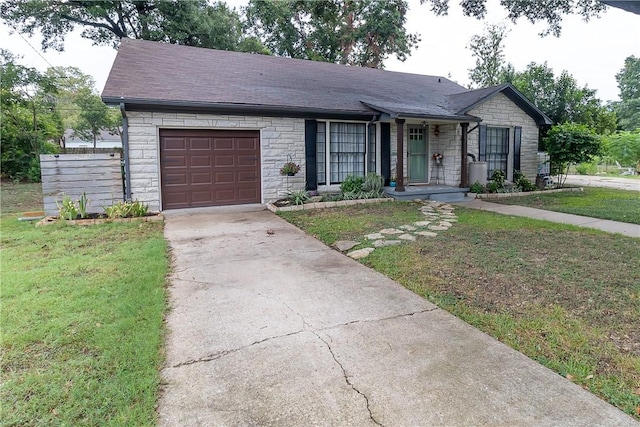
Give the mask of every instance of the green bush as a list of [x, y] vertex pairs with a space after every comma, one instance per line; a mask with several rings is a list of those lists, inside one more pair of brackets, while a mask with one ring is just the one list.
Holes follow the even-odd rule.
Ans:
[[365, 179], [361, 176], [351, 175], [347, 175], [345, 179], [340, 186], [341, 191], [345, 194], [350, 193], [358, 193], [363, 190], [363, 186]]
[[362, 186], [362, 191], [373, 197], [366, 197], [371, 198], [379, 196], [383, 193], [384, 179], [383, 177], [373, 172], [369, 172], [364, 179], [364, 182]]
[[484, 193], [485, 187], [478, 181], [477, 181], [470, 186], [470, 191], [471, 193], [480, 194]]
[[536, 185], [527, 179], [521, 171], [515, 169], [514, 174], [514, 184], [520, 191], [525, 192], [534, 191], [537, 189]]
[[303, 189], [301, 190], [297, 190], [289, 191], [287, 194], [287, 199], [291, 202], [296, 205], [301, 205], [308, 201], [310, 197], [307, 191]]
[[577, 165], [576, 166], [576, 172], [581, 175], [594, 175], [598, 172], [598, 168], [596, 163], [594, 162], [585, 162]]

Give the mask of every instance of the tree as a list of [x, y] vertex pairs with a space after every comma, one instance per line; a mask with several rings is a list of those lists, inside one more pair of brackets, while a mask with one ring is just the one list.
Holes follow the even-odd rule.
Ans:
[[596, 91], [590, 89], [586, 86], [580, 87], [577, 81], [565, 70], [557, 78], [546, 62], [542, 64], [530, 63], [524, 71], [514, 73], [511, 77], [513, 85], [556, 123], [560, 124], [570, 122], [580, 123], [595, 129], [600, 135], [615, 131], [616, 118], [615, 113], [602, 104], [601, 100], [596, 97]]
[[635, 167], [640, 171], [640, 129], [637, 129], [632, 132], [626, 131], [618, 132], [614, 134], [606, 136], [604, 140], [605, 151], [607, 155], [618, 161], [621, 165]]
[[572, 123], [565, 123], [551, 127], [545, 139], [546, 150], [549, 155], [552, 168], [552, 174], [559, 176], [559, 182], [561, 188], [566, 178], [569, 165], [581, 163], [590, 161], [593, 157], [602, 154], [602, 141], [601, 137], [588, 127], [582, 124]]
[[[507, 10], [509, 19], [514, 23], [520, 18], [525, 18], [531, 22], [546, 21], [548, 27], [540, 35], [545, 36], [549, 34], [559, 36], [561, 32], [561, 23], [564, 16], [575, 14], [582, 16], [586, 22], [592, 17], [597, 17], [607, 6], [604, 1], [592, 0], [501, 0], [500, 4]], [[465, 15], [481, 19], [485, 18], [487, 10], [486, 6], [487, 0], [462, 0], [460, 4]], [[449, 0], [420, 0], [421, 4], [429, 4], [431, 11], [437, 15], [447, 15], [449, 7]], [[617, 4], [611, 5], [615, 7], [621, 7]]]
[[378, 68], [382, 68], [384, 60], [392, 54], [404, 61], [419, 40], [417, 35], [407, 33], [404, 28], [406, 21], [407, 5], [405, 0], [329, 0], [320, 2], [304, 0], [299, 1], [251, 0], [245, 10], [247, 23], [253, 35], [257, 37], [274, 53], [282, 56]]
[[616, 78], [620, 92], [620, 102], [613, 105], [618, 115], [620, 128], [624, 130], [633, 130], [640, 129], [640, 59], [632, 55], [626, 58], [623, 69], [616, 75]]
[[475, 67], [469, 70], [469, 79], [475, 87], [486, 87], [496, 85], [502, 83], [505, 78], [504, 74], [507, 69], [504, 53], [503, 42], [509, 31], [505, 24], [492, 24], [485, 27], [484, 34], [478, 35], [474, 35], [471, 39], [469, 47], [475, 60]]
[[55, 97], [56, 101], [56, 109], [62, 118], [64, 129], [70, 129], [74, 127], [78, 119], [79, 109], [75, 102], [78, 95], [82, 90], [87, 90], [91, 91], [95, 90], [95, 82], [92, 76], [82, 73], [77, 67], [67, 67], [58, 66], [54, 67], [49, 67], [44, 75], [51, 80], [57, 89]]
[[13, 179], [28, 179], [36, 182], [40, 179], [39, 154], [51, 152], [55, 147], [47, 141], [58, 139], [62, 134], [62, 122], [55, 108], [55, 97], [56, 89], [51, 80], [33, 68], [25, 67], [17, 63], [17, 58], [5, 49], [0, 54], [1, 61], [0, 66], [1, 83], [0, 102], [1, 107], [0, 120], [0, 148], [1, 152], [0, 169], [3, 175]]
[[74, 101], [79, 109], [77, 120], [73, 128], [74, 134], [84, 139], [93, 141], [93, 148], [95, 149], [97, 145], [97, 138], [101, 131], [106, 130], [112, 132], [116, 132], [117, 124], [117, 116], [114, 115], [114, 110], [108, 107], [102, 101], [99, 95], [95, 94], [89, 88], [81, 88]]
[[210, 4], [205, 0], [123, 0], [119, 1], [67, 0], [48, 1], [38, 0], [4, 0], [2, 7], [2, 19], [10, 27], [31, 37], [37, 29], [42, 34], [42, 50], [50, 48], [60, 51], [64, 50], [64, 42], [66, 35], [77, 27], [83, 28], [82, 37], [92, 40], [96, 45], [107, 45], [118, 46], [120, 38], [125, 37], [225, 50], [236, 50], [265, 51], [256, 40], [245, 40], [242, 35], [242, 24], [236, 11], [228, 8], [224, 2]]

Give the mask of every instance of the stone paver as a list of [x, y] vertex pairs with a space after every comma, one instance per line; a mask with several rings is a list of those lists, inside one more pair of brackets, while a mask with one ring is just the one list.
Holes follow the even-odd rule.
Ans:
[[[396, 228], [389, 228], [383, 229], [376, 233], [368, 234], [364, 236], [366, 240], [372, 241], [373, 248], [365, 248], [370, 250], [366, 252], [355, 251], [348, 254], [351, 258], [360, 259], [365, 258], [376, 248], [400, 244], [404, 241], [416, 241], [418, 236], [425, 237], [434, 237], [438, 235], [434, 231], [445, 231], [452, 227], [454, 223], [458, 221], [457, 217], [453, 212], [455, 208], [451, 205], [436, 201], [422, 201], [423, 205], [419, 208], [426, 220], [424, 221], [417, 221], [412, 224], [406, 224], [400, 225]], [[426, 227], [430, 231], [425, 230]]]
[[347, 255], [352, 258], [358, 260], [356, 259], [361, 259], [367, 257], [370, 253], [374, 251], [374, 248], [365, 248], [357, 250], [348, 253]]
[[347, 251], [360, 244], [359, 242], [355, 241], [349, 241], [342, 240], [335, 242], [334, 246], [339, 250], [342, 252]]

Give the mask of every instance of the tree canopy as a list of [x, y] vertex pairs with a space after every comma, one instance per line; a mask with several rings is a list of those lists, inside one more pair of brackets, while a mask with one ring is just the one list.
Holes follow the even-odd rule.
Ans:
[[384, 60], [394, 53], [398, 59], [405, 60], [419, 40], [416, 34], [406, 33], [405, 26], [408, 7], [405, 0], [353, 0], [297, 1], [251, 0], [245, 10], [248, 28], [251, 34], [259, 38], [273, 53], [282, 56], [331, 62], [377, 68], [382, 68]]
[[469, 78], [473, 86], [478, 87], [486, 87], [501, 84], [504, 80], [503, 76], [505, 72], [505, 59], [503, 43], [509, 31], [505, 24], [493, 24], [486, 26], [483, 34], [472, 36], [469, 47], [475, 60], [475, 67], [469, 70]]
[[105, 45], [118, 46], [120, 38], [125, 37], [225, 50], [264, 51], [257, 41], [243, 37], [242, 23], [237, 12], [222, 2], [210, 4], [205, 0], [123, 0], [119, 1], [101, 0], [61, 0], [53, 1], [31, 0], [4, 0], [2, 18], [7, 25], [24, 34], [33, 35], [35, 30], [39, 30], [42, 36], [42, 49], [46, 50], [50, 48], [60, 51], [64, 50], [64, 41], [67, 34], [78, 27], [83, 28], [82, 37], [92, 40], [96, 45]]
[[619, 118], [619, 124], [622, 129], [632, 131], [640, 128], [640, 59], [632, 55], [626, 58], [623, 69], [616, 75], [616, 78], [620, 92], [620, 101], [614, 105]]
[[36, 181], [40, 179], [40, 172], [38, 155], [49, 151], [53, 148], [46, 141], [61, 137], [63, 131], [62, 120], [55, 108], [55, 97], [57, 89], [52, 79], [32, 68], [25, 67], [17, 63], [17, 58], [8, 51], [2, 50], [0, 54], [0, 75], [2, 75], [0, 90], [0, 144], [1, 158], [0, 164], [2, 174], [14, 179], [28, 179]]
[[[561, 25], [563, 17], [569, 15], [580, 15], [587, 21], [592, 17], [597, 16], [608, 7], [604, 2], [596, 0], [501, 0], [500, 4], [507, 10], [509, 19], [514, 23], [520, 18], [524, 18], [533, 23], [538, 22], [547, 22], [547, 27], [540, 35], [544, 36], [550, 34], [558, 37], [561, 32]], [[465, 15], [481, 19], [485, 18], [487, 11], [486, 0], [461, 0], [460, 4]], [[437, 15], [447, 15], [449, 8], [449, 0], [419, 0], [423, 4], [428, 4], [431, 11]]]

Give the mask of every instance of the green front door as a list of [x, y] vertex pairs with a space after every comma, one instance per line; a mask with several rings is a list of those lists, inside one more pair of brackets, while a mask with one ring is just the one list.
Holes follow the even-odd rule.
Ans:
[[428, 152], [427, 145], [427, 128], [423, 127], [408, 127], [408, 165], [409, 183], [426, 183], [428, 180], [428, 160], [427, 156]]

